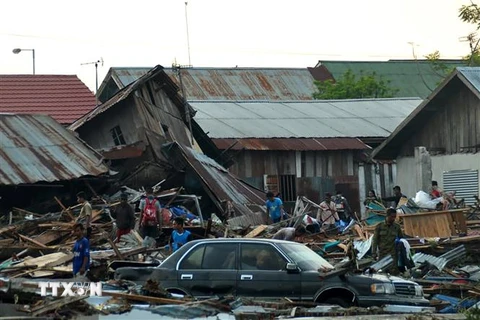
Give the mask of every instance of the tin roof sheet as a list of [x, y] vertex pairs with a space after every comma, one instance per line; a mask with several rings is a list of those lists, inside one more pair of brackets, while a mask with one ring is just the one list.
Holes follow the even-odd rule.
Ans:
[[49, 116], [45, 115], [34, 115], [0, 114], [0, 185], [14, 185], [41, 182], [47, 182], [68, 180], [85, 176], [96, 176], [108, 172], [108, 168], [102, 164], [101, 157], [90, 148], [78, 139], [69, 131]]
[[312, 138], [306, 139], [302, 138], [294, 139], [279, 138], [265, 139], [260, 139], [248, 138], [246, 139], [211, 139], [220, 150], [232, 149], [230, 150], [240, 150], [244, 149], [251, 150], [265, 150], [288, 151], [315, 151], [338, 150], [365, 150], [371, 148], [356, 138], [329, 138], [325, 139], [319, 138]]
[[[187, 100], [313, 100], [312, 96], [316, 89], [311, 71], [307, 68], [183, 68], [182, 73], [182, 80]], [[104, 99], [109, 97], [104, 97], [103, 91], [112, 91], [109, 87], [112, 78], [118, 90], [122, 89], [148, 72], [151, 68], [111, 68], [99, 90], [99, 95]], [[180, 86], [178, 73], [171, 68], [165, 68], [165, 71], [179, 87]], [[320, 71], [322, 78], [331, 78], [330, 74], [324, 74]], [[316, 68], [322, 70], [324, 68]]]
[[324, 138], [347, 137], [388, 137], [393, 130], [423, 101], [418, 98], [377, 99], [314, 101], [272, 101], [268, 102], [258, 101], [192, 101], [188, 103], [197, 111], [195, 119], [203, 129], [212, 138]]
[[[319, 61], [316, 67], [325, 66], [337, 81], [347, 70], [351, 70], [356, 76], [367, 73], [375, 72], [376, 75], [381, 77], [390, 82], [390, 86], [398, 90], [394, 97], [408, 97], [417, 96], [425, 99], [437, 86], [443, 79], [445, 75], [436, 69], [437, 65], [428, 60], [415, 60], [410, 60], [367, 61]], [[440, 60], [439, 63], [451, 68], [464, 66], [465, 62], [461, 60]]]

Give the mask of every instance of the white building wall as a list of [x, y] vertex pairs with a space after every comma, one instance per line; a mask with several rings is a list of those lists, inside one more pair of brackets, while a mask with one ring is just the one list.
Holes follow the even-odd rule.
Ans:
[[[443, 187], [443, 171], [462, 170], [480, 170], [480, 153], [475, 154], [457, 154], [451, 155], [431, 156], [432, 162], [432, 179], [437, 181], [441, 190]], [[396, 184], [402, 188], [402, 192], [409, 197], [414, 197], [417, 191], [416, 180], [416, 174], [414, 157], [402, 157], [397, 159], [396, 172], [397, 170], [396, 179]]]

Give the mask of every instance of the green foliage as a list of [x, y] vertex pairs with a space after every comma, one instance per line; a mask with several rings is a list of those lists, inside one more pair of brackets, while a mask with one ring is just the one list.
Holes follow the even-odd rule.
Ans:
[[459, 18], [464, 22], [477, 25], [477, 30], [480, 29], [480, 9], [478, 5], [472, 2], [470, 5], [462, 5], [462, 6], [459, 10]]
[[473, 307], [466, 310], [462, 313], [465, 315], [466, 320], [480, 320], [480, 309], [476, 307]]
[[368, 98], [386, 98], [393, 97], [399, 90], [390, 87], [390, 81], [389, 81], [377, 76], [375, 72], [362, 74], [357, 78], [355, 74], [350, 70], [348, 70], [336, 81], [329, 80], [325, 81], [314, 81], [318, 91], [313, 94], [314, 99], [330, 100], [335, 99], [345, 99]]

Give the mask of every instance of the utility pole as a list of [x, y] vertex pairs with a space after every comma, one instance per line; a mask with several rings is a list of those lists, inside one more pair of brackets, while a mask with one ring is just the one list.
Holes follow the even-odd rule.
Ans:
[[98, 64], [100, 63], [102, 67], [104, 63], [103, 58], [99, 58], [101, 59], [93, 62], [81, 63], [81, 65], [89, 65], [94, 64], [95, 68], [96, 89], [95, 91], [96, 105], [97, 106], [99, 105], [98, 96]]
[[194, 143], [194, 141], [191, 117], [189, 105], [187, 101], [187, 97], [186, 97], [183, 83], [182, 78], [182, 74], [181, 70], [187, 68], [191, 68], [191, 66], [183, 66], [175, 63], [172, 65], [172, 69], [177, 73], [179, 80], [181, 93], [183, 98], [183, 104], [185, 112], [185, 117], [188, 123], [191, 139], [192, 147]]
[[187, 11], [187, 7], [188, 3], [186, 0], [185, 5], [185, 11], [186, 29], [187, 44], [188, 56], [188, 60], [190, 67], [191, 65], [190, 49], [189, 34], [188, 18]]

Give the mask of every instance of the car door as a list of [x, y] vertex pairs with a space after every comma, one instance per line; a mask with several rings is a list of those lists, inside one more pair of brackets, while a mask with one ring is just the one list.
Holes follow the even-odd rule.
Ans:
[[243, 243], [240, 245], [239, 270], [237, 278], [237, 294], [241, 296], [269, 298], [272, 297], [285, 297], [293, 299], [299, 299], [301, 290], [300, 273], [288, 273], [285, 268], [288, 261], [284, 255], [272, 244], [264, 243]]
[[196, 297], [208, 297], [214, 295], [234, 294], [235, 290], [237, 270], [236, 268], [237, 262], [237, 252], [238, 244], [234, 243], [217, 243], [198, 244], [188, 252], [178, 265], [177, 278], [180, 288], [184, 288], [186, 292]]

